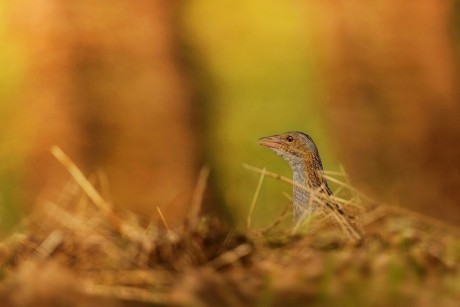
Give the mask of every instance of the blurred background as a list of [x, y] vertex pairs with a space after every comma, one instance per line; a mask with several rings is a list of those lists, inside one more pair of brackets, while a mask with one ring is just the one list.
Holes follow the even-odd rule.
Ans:
[[[204, 210], [225, 215], [237, 223], [246, 217], [259, 176], [241, 167], [246, 163], [290, 176], [288, 165], [268, 150], [257, 145], [257, 138], [291, 130], [308, 132], [317, 142], [326, 170], [338, 170], [342, 165], [355, 186], [382, 203], [399, 205], [454, 223], [460, 222], [460, 126], [459, 79], [460, 6], [458, 1], [439, 0], [377, 1], [269, 1], [153, 0], [97, 2], [86, 0], [66, 2], [54, 0], [27, 0], [20, 3], [1, 1], [0, 7], [0, 227], [4, 233], [27, 213], [42, 208], [49, 201], [57, 201], [70, 177], [50, 154], [49, 147], [59, 145], [86, 174], [102, 174], [109, 184], [111, 199], [116, 207], [130, 209], [156, 219], [159, 206], [170, 224], [179, 223], [186, 215], [199, 170], [204, 165], [211, 166], [211, 176], [205, 198]], [[264, 225], [276, 217], [289, 201], [281, 194], [292, 189], [285, 184], [266, 178], [254, 214], [254, 225]]]

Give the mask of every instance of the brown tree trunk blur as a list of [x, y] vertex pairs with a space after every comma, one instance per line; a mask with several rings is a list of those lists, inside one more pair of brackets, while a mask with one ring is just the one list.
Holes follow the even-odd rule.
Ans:
[[329, 103], [328, 109], [331, 131], [335, 136], [341, 157], [355, 184], [382, 200], [418, 209], [430, 214], [456, 222], [460, 222], [460, 111], [457, 63], [452, 32], [452, 1], [446, 0], [373, 1], [369, 2], [355, 1], [318, 1], [315, 5], [321, 54], [327, 67], [325, 71]]
[[99, 169], [107, 174], [114, 204], [148, 213], [156, 212], [156, 206], [160, 207], [171, 224], [185, 216], [194, 184], [197, 165], [200, 158], [195, 144], [197, 136], [193, 126], [192, 98], [177, 57], [176, 2], [166, 0], [116, 1], [105, 4], [87, 0], [72, 1], [40, 0], [18, 3], [12, 20], [16, 33], [27, 48], [28, 63], [24, 97], [24, 115], [17, 121], [27, 126], [28, 147], [25, 151], [28, 162], [25, 180], [29, 192], [28, 201], [35, 201], [40, 192], [39, 202], [55, 199], [69, 178], [65, 170], [50, 156], [49, 149], [52, 145], [59, 145], [87, 174]]

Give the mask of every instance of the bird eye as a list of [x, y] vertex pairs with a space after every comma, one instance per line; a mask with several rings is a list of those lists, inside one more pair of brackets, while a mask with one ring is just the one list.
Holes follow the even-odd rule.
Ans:
[[289, 142], [291, 142], [295, 139], [291, 136], [287, 136], [287, 141]]

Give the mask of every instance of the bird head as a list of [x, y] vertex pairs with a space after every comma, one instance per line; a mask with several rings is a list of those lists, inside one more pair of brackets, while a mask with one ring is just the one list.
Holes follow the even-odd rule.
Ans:
[[303, 161], [306, 158], [313, 155], [314, 156], [318, 155], [317, 147], [309, 135], [296, 131], [291, 132], [287, 132], [276, 135], [265, 137], [259, 139], [259, 144], [268, 147], [273, 150], [276, 154], [282, 157], [292, 166]]

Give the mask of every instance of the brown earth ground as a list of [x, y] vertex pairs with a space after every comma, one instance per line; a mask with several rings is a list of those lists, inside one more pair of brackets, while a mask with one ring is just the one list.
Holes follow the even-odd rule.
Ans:
[[138, 215], [128, 212], [115, 212], [105, 198], [103, 181], [95, 179], [90, 183], [63, 153], [55, 149], [54, 153], [75, 179], [63, 192], [59, 202], [46, 204], [45, 213], [30, 216], [13, 235], [3, 240], [0, 245], [0, 294], [2, 306], [262, 306], [301, 306], [306, 305], [355, 306], [359, 305], [372, 306], [456, 306], [460, 298], [460, 247], [459, 230], [434, 219], [397, 208], [373, 204], [348, 187], [352, 196], [347, 206], [359, 203], [359, 218], [365, 232], [364, 240], [352, 242], [336, 224], [314, 219], [294, 228], [285, 227], [283, 222], [288, 216], [285, 211], [270, 225], [262, 229], [231, 227], [218, 219], [197, 214], [201, 195], [205, 187], [206, 175], [199, 182], [189, 218], [182, 226], [172, 229], [165, 220], [159, 224], [152, 224]]

